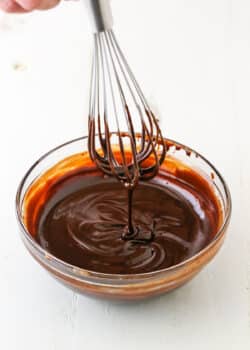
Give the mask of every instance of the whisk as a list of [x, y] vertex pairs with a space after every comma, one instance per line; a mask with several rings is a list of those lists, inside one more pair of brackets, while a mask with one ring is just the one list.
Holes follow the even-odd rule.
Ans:
[[[94, 50], [90, 91], [89, 116], [89, 141], [88, 145], [90, 156], [100, 169], [106, 174], [114, 176], [128, 189], [133, 189], [139, 180], [147, 180], [154, 177], [165, 157], [166, 149], [163, 137], [156, 118], [150, 108], [138, 83], [129, 66], [112, 29], [113, 23], [109, 0], [85, 0], [92, 20], [94, 35]], [[129, 214], [129, 225], [132, 231], [131, 212]], [[132, 190], [129, 195], [131, 202]], [[131, 203], [128, 210], [131, 211]]]

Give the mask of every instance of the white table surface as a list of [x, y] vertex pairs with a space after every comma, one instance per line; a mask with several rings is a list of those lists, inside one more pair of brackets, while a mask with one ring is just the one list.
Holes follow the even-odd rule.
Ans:
[[193, 281], [176, 291], [156, 299], [133, 304], [108, 302], [77, 295], [56, 282], [28, 255], [18, 235], [14, 206], [15, 191], [22, 176], [29, 166], [44, 152], [62, 142], [87, 133], [87, 98], [88, 94], [91, 39], [82, 5], [77, 2], [66, 2], [54, 10], [22, 16], [0, 15], [0, 156], [1, 160], [0, 183], [1, 252], [0, 257], [0, 349], [5, 350], [127, 349], [160, 349], [247, 350], [250, 346], [250, 123], [250, 0], [244, 0], [135, 0], [113, 0], [114, 15], [116, 20], [116, 32], [132, 66], [149, 100], [160, 116], [165, 135], [194, 147], [214, 162], [225, 177], [230, 187], [233, 200], [233, 215], [226, 242], [219, 254]]

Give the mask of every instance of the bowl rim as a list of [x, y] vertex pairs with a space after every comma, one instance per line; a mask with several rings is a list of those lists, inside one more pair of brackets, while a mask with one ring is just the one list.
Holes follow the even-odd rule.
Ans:
[[213, 164], [197, 151], [179, 142], [168, 138], [163, 138], [173, 146], [179, 146], [186, 151], [187, 150], [192, 152], [196, 157], [200, 158], [211, 168], [218, 178], [222, 185], [224, 190], [226, 199], [225, 204], [225, 216], [221, 225], [214, 237], [204, 248], [189, 258], [175, 265], [173, 265], [167, 268], [156, 270], [151, 272], [131, 274], [111, 274], [98, 272], [81, 268], [77, 266], [68, 263], [56, 257], [47, 251], [38, 244], [27, 230], [22, 219], [22, 206], [23, 202], [21, 198], [22, 191], [28, 177], [35, 168], [45, 159], [50, 155], [58, 150], [63, 148], [71, 144], [86, 140], [89, 136], [82, 136], [63, 143], [53, 148], [44, 154], [36, 161], [32, 165], [26, 172], [22, 178], [18, 186], [15, 199], [15, 210], [18, 223], [21, 230], [21, 234], [35, 250], [39, 254], [43, 256], [51, 267], [51, 262], [55, 262], [57, 269], [62, 274], [71, 277], [79, 279], [86, 281], [86, 278], [90, 278], [97, 282], [101, 279], [104, 280], [121, 280], [125, 281], [143, 279], [154, 277], [177, 270], [197, 259], [210, 250], [222, 236], [230, 221], [232, 210], [232, 203], [230, 191], [226, 182], [220, 173]]

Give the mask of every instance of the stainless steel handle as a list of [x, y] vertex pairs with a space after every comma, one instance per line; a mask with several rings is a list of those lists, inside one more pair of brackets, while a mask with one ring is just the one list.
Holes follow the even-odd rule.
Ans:
[[113, 21], [110, 4], [110, 0], [83, 0], [86, 4], [92, 24], [92, 28], [95, 33], [111, 29], [113, 25]]

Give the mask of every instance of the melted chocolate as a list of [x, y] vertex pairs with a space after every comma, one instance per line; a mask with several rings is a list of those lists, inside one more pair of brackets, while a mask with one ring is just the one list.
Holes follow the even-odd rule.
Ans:
[[148, 182], [140, 182], [133, 192], [133, 212], [134, 232], [128, 239], [124, 239], [124, 235], [127, 231], [128, 206], [127, 191], [115, 178], [104, 176], [90, 161], [86, 154], [81, 154], [67, 159], [43, 175], [36, 183], [32, 185], [26, 196], [25, 203], [25, 220], [27, 228], [41, 246], [58, 258], [75, 266], [98, 272], [118, 274], [144, 273], [169, 267], [185, 260], [198, 252], [212, 240], [218, 228], [220, 221], [220, 207], [215, 195], [208, 182], [195, 172], [174, 160], [167, 158], [156, 177]]
[[[140, 114], [141, 130], [140, 134], [135, 133], [132, 117], [128, 106], [125, 105], [126, 116], [128, 125], [129, 133], [119, 131], [115, 133], [110, 132], [108, 122], [105, 116], [103, 121], [105, 132], [102, 132], [102, 124], [99, 112], [97, 118], [92, 114], [89, 115], [88, 149], [90, 157], [97, 167], [100, 170], [105, 174], [115, 177], [120, 183], [124, 185], [127, 190], [127, 200], [128, 204], [127, 221], [127, 226], [122, 236], [125, 240], [129, 240], [134, 234], [136, 230], [134, 224], [132, 208], [132, 199], [134, 190], [137, 185], [139, 180], [147, 181], [153, 178], [157, 175], [160, 166], [165, 159], [167, 147], [157, 120], [152, 111], [145, 109], [145, 113], [147, 117], [148, 125]], [[124, 140], [129, 139], [129, 147]], [[118, 141], [111, 140], [115, 137]], [[98, 129], [98, 137], [95, 136]]]

